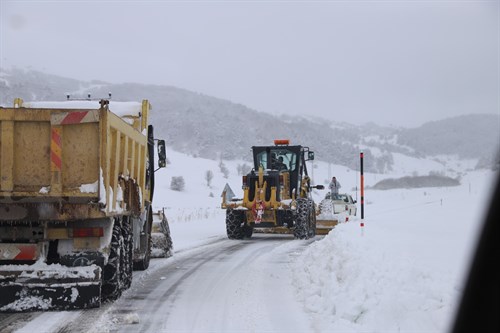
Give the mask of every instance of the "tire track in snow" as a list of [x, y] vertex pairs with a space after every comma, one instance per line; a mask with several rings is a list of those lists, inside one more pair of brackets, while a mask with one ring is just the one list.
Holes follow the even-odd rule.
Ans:
[[241, 241], [245, 246], [239, 249], [238, 252], [217, 258], [212, 262], [210, 267], [194, 272], [185, 282], [169, 313], [164, 319], [165, 323], [160, 326], [161, 321], [155, 320], [157, 332], [170, 332], [174, 331], [195, 332], [203, 331], [220, 332], [249, 331], [309, 331], [302, 309], [294, 298], [293, 290], [289, 282], [291, 275], [288, 266], [292, 254], [307, 247], [314, 239], [306, 241], [294, 241], [290, 235], [261, 235], [246, 241]]
[[[153, 272], [140, 281], [134, 288], [122, 296], [113, 306], [114, 309], [109, 312], [109, 316], [129, 314], [140, 309], [143, 311], [147, 309], [146, 313], [139, 313], [139, 323], [135, 325], [122, 326], [122, 324], [129, 324], [119, 319], [111, 319], [118, 323], [119, 327], [110, 331], [113, 332], [161, 332], [162, 321], [158, 323], [156, 320], [144, 320], [146, 316], [156, 318], [159, 316], [157, 312], [164, 311], [160, 317], [168, 317], [170, 309], [175, 306], [176, 300], [179, 294], [179, 288], [187, 279], [191, 275], [205, 265], [211, 262], [217, 257], [231, 253], [245, 246], [245, 242], [237, 242], [225, 240], [222, 247], [210, 246], [208, 249], [204, 247], [197, 251], [190, 251], [181, 258], [177, 258], [173, 263]], [[193, 257], [187, 257], [190, 253]]]
[[35, 317], [39, 315], [38, 313], [0, 313], [0, 332], [5, 333], [9, 333], [13, 332], [17, 329], [25, 324], [25, 323], [31, 321]]

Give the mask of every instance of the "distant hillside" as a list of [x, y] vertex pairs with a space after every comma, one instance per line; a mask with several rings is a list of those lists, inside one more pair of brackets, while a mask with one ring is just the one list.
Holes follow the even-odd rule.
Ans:
[[499, 115], [489, 114], [482, 115], [466, 115], [427, 123], [417, 128], [404, 130], [398, 133], [398, 143], [402, 145], [413, 147], [416, 151], [428, 156], [453, 153], [457, 154], [462, 158], [480, 158], [491, 155], [495, 146], [498, 148], [500, 141], [500, 119]]
[[[26, 100], [65, 100], [67, 92], [74, 97], [84, 97], [89, 93], [96, 98], [108, 96], [108, 92], [112, 92], [112, 100], [124, 101], [149, 99], [153, 106], [152, 119], [156, 129], [156, 135], [166, 139], [169, 147], [188, 154], [212, 159], [251, 159], [250, 150], [251, 145], [269, 145], [275, 138], [288, 138], [294, 144], [309, 146], [320, 160], [357, 169], [359, 164], [359, 151], [363, 149], [365, 156], [365, 170], [373, 172], [387, 172], [392, 169], [393, 161], [392, 153], [397, 152], [418, 157], [436, 154], [459, 154], [464, 157], [483, 158], [483, 167], [489, 167], [490, 161], [494, 161], [486, 148], [492, 146], [492, 142], [498, 139], [498, 128], [495, 134], [486, 124], [481, 127], [482, 135], [469, 136], [462, 138], [454, 128], [461, 128], [461, 123], [483, 123], [473, 116], [443, 121], [438, 125], [428, 124], [416, 129], [405, 129], [384, 127], [373, 124], [358, 126], [342, 123], [335, 123], [320, 119], [285, 116], [278, 117], [251, 109], [243, 105], [178, 88], [169, 86], [149, 85], [130, 83], [120, 84], [112, 84], [101, 81], [85, 82], [37, 72], [18, 70], [0, 71], [0, 105], [10, 105], [15, 97], [20, 97]], [[460, 140], [469, 140], [472, 147], [485, 147], [485, 149], [464, 148], [464, 144], [458, 144]], [[432, 143], [431, 138], [438, 138], [439, 143]], [[496, 123], [489, 118], [490, 125]], [[448, 141], [447, 133], [452, 135]]]

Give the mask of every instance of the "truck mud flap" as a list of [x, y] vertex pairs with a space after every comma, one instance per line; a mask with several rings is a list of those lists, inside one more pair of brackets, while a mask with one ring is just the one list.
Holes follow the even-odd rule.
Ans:
[[97, 266], [91, 266], [87, 267], [76, 267], [52, 271], [46, 270], [42, 271], [38, 270], [22, 270], [0, 271], [0, 312], [17, 312], [43, 310], [69, 310], [100, 307], [101, 301], [101, 268]]

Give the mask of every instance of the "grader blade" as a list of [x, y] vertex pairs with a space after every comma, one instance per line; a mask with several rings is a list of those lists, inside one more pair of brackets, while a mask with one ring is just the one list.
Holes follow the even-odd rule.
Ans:
[[99, 307], [101, 302], [101, 268], [95, 265], [86, 267], [63, 267], [59, 270], [4, 270], [0, 272], [0, 312], [17, 312], [43, 310], [67, 310]]
[[316, 234], [319, 235], [325, 235], [329, 233], [338, 223], [338, 220], [333, 219], [331, 220], [321, 220], [317, 219], [316, 222]]
[[253, 232], [256, 233], [275, 234], [293, 234], [293, 231], [286, 227], [276, 227], [272, 228], [254, 228]]
[[153, 258], [167, 258], [173, 255], [173, 244], [170, 231], [169, 224], [163, 209], [157, 213], [153, 213], [153, 222], [151, 236], [152, 245], [151, 256]]

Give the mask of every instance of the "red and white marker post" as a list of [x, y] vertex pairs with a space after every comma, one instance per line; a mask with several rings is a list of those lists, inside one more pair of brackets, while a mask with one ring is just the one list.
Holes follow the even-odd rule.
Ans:
[[360, 153], [360, 182], [361, 186], [360, 190], [361, 194], [361, 220], [360, 225], [363, 229], [364, 225], [364, 183], [363, 164], [363, 160], [364, 156], [362, 150]]

